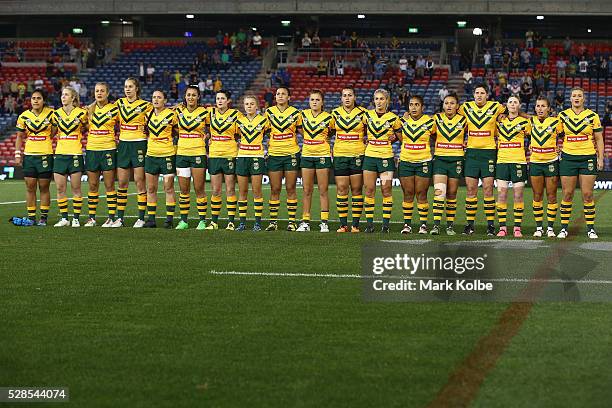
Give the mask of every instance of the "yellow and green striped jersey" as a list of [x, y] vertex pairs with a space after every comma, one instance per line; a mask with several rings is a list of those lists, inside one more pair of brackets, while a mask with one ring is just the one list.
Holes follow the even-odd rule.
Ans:
[[147, 123], [147, 129], [149, 136], [147, 146], [147, 155], [154, 157], [165, 157], [174, 155], [176, 151], [176, 148], [173, 142], [173, 131], [176, 127], [178, 121], [177, 114], [174, 110], [167, 108], [157, 114], [153, 111], [149, 116], [149, 119]]
[[301, 128], [302, 124], [302, 117], [299, 110], [294, 107], [289, 106], [282, 111], [276, 106], [266, 109], [266, 116], [270, 123], [270, 138], [268, 152], [269, 156], [284, 156], [298, 153], [300, 150], [297, 140], [297, 130]]
[[190, 112], [186, 107], [180, 106], [176, 109], [178, 116], [178, 132], [177, 155], [192, 156], [197, 156], [206, 155], [205, 132], [208, 114], [208, 109], [204, 107], [197, 107]]
[[302, 157], [331, 157], [331, 148], [329, 142], [330, 131], [333, 126], [334, 119], [330, 113], [322, 111], [316, 116], [314, 116], [311, 109], [307, 109], [302, 112], [303, 145], [302, 148]]
[[109, 103], [100, 108], [96, 103], [94, 106], [89, 117], [89, 128], [87, 144], [87, 150], [93, 150], [98, 151], [116, 149], [115, 134], [115, 126], [118, 120], [118, 113], [119, 109], [115, 103]]
[[481, 108], [473, 101], [463, 103], [460, 107], [459, 113], [467, 118], [468, 135], [467, 148], [478, 149], [496, 149], [495, 137], [497, 117], [504, 112], [505, 107], [498, 102], [494, 101], [488, 101]]
[[575, 155], [591, 155], [596, 154], [593, 137], [594, 133], [599, 132], [603, 130], [598, 114], [588, 108], [577, 114], [570, 108], [559, 113], [558, 117], [561, 121], [563, 125], [564, 135], [564, 140], [562, 150], [565, 153]]
[[48, 107], [44, 107], [41, 112], [37, 115], [30, 110], [25, 111], [21, 113], [17, 120], [16, 127], [18, 131], [24, 132], [26, 140], [25, 143], [24, 154], [29, 155], [42, 155], [53, 154], [52, 138], [53, 118], [54, 110]]
[[427, 115], [422, 115], [419, 119], [415, 120], [407, 114], [399, 119], [402, 126], [401, 131], [402, 139], [402, 143], [400, 155], [400, 160], [408, 162], [421, 162], [431, 160], [432, 156], [430, 143], [432, 138], [436, 133], [436, 127], [435, 120], [431, 117]]
[[252, 120], [245, 116], [241, 116], [238, 120], [238, 132], [240, 136], [239, 144], [238, 157], [264, 157], [264, 149], [263, 144], [264, 136], [269, 132], [270, 126], [269, 122], [266, 117], [258, 113]]
[[82, 155], [82, 136], [84, 128], [88, 121], [87, 111], [80, 107], [74, 107], [68, 115], [63, 108], [56, 109], [53, 116], [53, 125], [57, 127], [57, 142], [55, 154], [74, 155]]
[[462, 157], [465, 155], [464, 146], [464, 140], [467, 127], [467, 121], [465, 117], [457, 114], [450, 118], [444, 113], [438, 113], [433, 116], [436, 124], [436, 138], [434, 154], [436, 156], [455, 157]]
[[559, 118], [555, 117], [546, 117], [542, 122], [534, 115], [530, 120], [531, 127], [530, 140], [530, 162], [537, 163], [547, 163], [558, 159], [558, 138], [563, 132], [563, 126]]
[[332, 115], [334, 120], [332, 129], [335, 130], [335, 139], [333, 151], [335, 157], [354, 157], [363, 155], [366, 147], [364, 141], [366, 130], [365, 114], [366, 110], [360, 106], [354, 107], [349, 113], [342, 106], [332, 110]]
[[518, 116], [512, 119], [507, 117], [497, 124], [497, 144], [498, 150], [497, 159], [497, 163], [515, 163], [522, 164], [526, 163], [525, 148], [525, 138], [529, 136], [531, 129], [530, 121], [522, 117]]
[[380, 115], [374, 110], [368, 110], [365, 115], [367, 130], [367, 146], [365, 152], [366, 156], [378, 158], [388, 158], [393, 157], [392, 143], [390, 139], [395, 133], [401, 129], [401, 124], [397, 115], [392, 112], [387, 112]]
[[210, 125], [209, 158], [233, 158], [237, 156], [238, 152], [238, 147], [236, 137], [238, 132], [237, 123], [242, 114], [235, 109], [227, 109], [224, 113], [220, 113], [216, 108], [209, 110], [209, 115], [206, 122]]
[[153, 105], [149, 102], [141, 99], [137, 99], [130, 103], [127, 98], [119, 98], [116, 102], [119, 112], [120, 132], [119, 139], [122, 141], [139, 141], [146, 140], [146, 136], [144, 133], [148, 114], [153, 110]]

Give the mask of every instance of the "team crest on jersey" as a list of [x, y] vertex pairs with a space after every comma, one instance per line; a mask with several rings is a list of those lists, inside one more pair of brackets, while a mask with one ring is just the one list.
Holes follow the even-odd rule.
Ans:
[[469, 108], [468, 107], [467, 112], [471, 114], [472, 112], [473, 114], [474, 110], [473, 108]]
[[486, 114], [489, 116], [490, 116], [494, 115], [495, 111], [494, 109], [491, 109], [487, 110]]
[[162, 122], [163, 125], [168, 125], [170, 122], [170, 120], [168, 119], [164, 119]]
[[548, 132], [552, 132], [553, 128], [552, 130], [552, 127], [548, 126], [550, 127], [547, 127], [546, 131]]
[[455, 128], [457, 130], [459, 130], [463, 129], [463, 125], [459, 124], [457, 124]]
[[585, 118], [584, 121], [585, 124], [589, 125], [591, 122], [589, 118]]
[[384, 124], [384, 128], [387, 129], [388, 129], [392, 126], [391, 125], [387, 120]]
[[260, 124], [258, 126], [257, 124], [256, 130], [259, 131], [263, 130], [263, 126], [264, 125]]
[[109, 112], [104, 115], [108, 118], [111, 118], [112, 116], [113, 115]]

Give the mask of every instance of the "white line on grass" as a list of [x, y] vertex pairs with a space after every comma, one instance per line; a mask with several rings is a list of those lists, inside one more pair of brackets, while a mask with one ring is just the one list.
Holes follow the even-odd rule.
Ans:
[[[421, 277], [411, 276], [365, 276], [354, 274], [328, 274], [306, 273], [286, 273], [264, 272], [219, 271], [212, 270], [208, 272], [213, 275], [257, 276], [278, 277], [296, 277], [319, 278], [357, 279], [376, 279], [385, 278], [415, 280], [425, 280], [429, 279], [436, 280], [446, 279], [451, 280], [462, 280], [467, 278], [456, 277], [458, 278], [450, 277], [446, 278], [425, 276]], [[493, 282], [526, 283], [532, 282], [555, 283], [601, 284], [612, 284], [612, 280], [587, 280], [541, 279], [519, 278], [474, 278], [482, 281]]]
[[[24, 204], [27, 202], [25, 201], [15, 201], [11, 202], [0, 202], [0, 205], [7, 205], [20, 204]], [[98, 198], [105, 198], [108, 196], [104, 195], [99, 195]], [[136, 195], [139, 193], [128, 193], [128, 196]], [[57, 199], [51, 199], [52, 202], [57, 202]], [[69, 201], [72, 201], [72, 197], [67, 197]], [[40, 202], [39, 198], [36, 202]], [[86, 196], [82, 197], [85, 198], [86, 198]]]

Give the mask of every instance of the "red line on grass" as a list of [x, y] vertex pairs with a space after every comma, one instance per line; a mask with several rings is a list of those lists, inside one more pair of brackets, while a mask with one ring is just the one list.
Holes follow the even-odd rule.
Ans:
[[[467, 407], [475, 398], [487, 374], [492, 370], [510, 342], [519, 331], [527, 318], [534, 304], [533, 302], [513, 302], [507, 307], [491, 330], [484, 336], [479, 339], [472, 351], [453, 372], [444, 386], [429, 404], [429, 408]], [[525, 299], [535, 299], [546, 285], [545, 280], [567, 250], [568, 246], [566, 241], [558, 244], [544, 262], [539, 266], [531, 280], [517, 298], [518, 300]], [[570, 241], [575, 235], [577, 230], [584, 222], [584, 216], [580, 216], [571, 228]], [[607, 191], [603, 191], [595, 199], [600, 199]]]

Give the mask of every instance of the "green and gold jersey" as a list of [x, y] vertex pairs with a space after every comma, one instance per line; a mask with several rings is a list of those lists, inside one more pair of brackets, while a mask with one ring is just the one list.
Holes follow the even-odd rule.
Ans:
[[450, 118], [444, 113], [438, 113], [433, 116], [436, 124], [436, 138], [434, 154], [437, 156], [454, 157], [462, 157], [465, 155], [464, 144], [465, 133], [467, 129], [467, 121], [465, 117], [457, 114]]
[[96, 151], [116, 149], [115, 134], [115, 126], [118, 120], [118, 113], [119, 109], [115, 103], [109, 103], [100, 108], [96, 103], [94, 106], [89, 117], [89, 127], [87, 145], [87, 150], [94, 150]]
[[63, 108], [56, 109], [53, 116], [53, 125], [57, 127], [57, 142], [55, 154], [72, 155], [82, 155], [82, 136], [84, 128], [88, 121], [87, 111], [80, 107], [74, 107], [68, 115]]
[[258, 113], [252, 120], [249, 120], [247, 116], [241, 116], [238, 120], [238, 132], [240, 136], [239, 144], [238, 157], [264, 157], [264, 149], [263, 142], [265, 134], [269, 132], [270, 126], [269, 122], [266, 117]]
[[330, 113], [322, 111], [316, 116], [314, 116], [311, 109], [307, 109], [302, 112], [303, 145], [302, 148], [302, 157], [331, 157], [331, 148], [329, 142], [330, 131], [333, 126], [334, 119]]
[[364, 141], [366, 130], [365, 109], [357, 106], [352, 109], [351, 112], [347, 112], [343, 107], [338, 107], [331, 112], [334, 120], [332, 129], [335, 130], [335, 139], [333, 152], [335, 157], [354, 157], [363, 155], [366, 147]]
[[25, 111], [17, 118], [16, 129], [25, 133], [25, 142], [24, 155], [42, 155], [53, 154], [52, 137], [52, 129], [53, 125], [52, 121], [54, 110], [48, 107], [44, 107], [41, 112], [37, 115], [30, 110]]
[[178, 123], [178, 119], [176, 111], [166, 108], [157, 115], [154, 110], [149, 116], [149, 119], [147, 123], [147, 129], [149, 136], [147, 146], [147, 155], [154, 157], [165, 157], [174, 155], [176, 151], [176, 148], [173, 142], [173, 131]]
[[497, 159], [497, 163], [514, 163], [522, 164], [526, 163], [525, 146], [525, 139], [530, 134], [531, 130], [530, 120], [522, 117], [518, 116], [512, 119], [507, 117], [497, 124], [497, 144], [498, 150]]
[[397, 115], [392, 112], [387, 112], [383, 114], [379, 114], [374, 110], [368, 110], [365, 115], [367, 130], [367, 146], [365, 152], [366, 156], [378, 158], [388, 158], [393, 157], [392, 143], [390, 139], [395, 133], [401, 129], [401, 123]]
[[564, 139], [562, 150], [565, 153], [573, 155], [592, 155], [596, 153], [594, 143], [594, 133], [599, 132], [603, 130], [598, 114], [588, 108], [577, 114], [570, 108], [559, 113], [558, 117], [561, 121], [563, 125]]
[[270, 123], [270, 138], [268, 152], [269, 156], [283, 156], [297, 154], [300, 150], [297, 139], [297, 131], [302, 127], [302, 117], [299, 110], [289, 105], [282, 113], [276, 105], [266, 110], [266, 116]]
[[530, 119], [531, 128], [530, 141], [530, 162], [537, 163], [547, 163], [556, 160], [559, 154], [558, 147], [558, 138], [563, 132], [563, 125], [558, 117], [546, 117], [542, 122], [535, 115]]
[[153, 109], [153, 105], [149, 102], [141, 99], [137, 99], [130, 103], [127, 98], [119, 98], [116, 102], [119, 112], [120, 132], [119, 139], [122, 141], [141, 141], [146, 140], [146, 136], [144, 132], [148, 115]]
[[402, 138], [402, 143], [400, 155], [400, 160], [408, 162], [422, 162], [430, 160], [432, 157], [430, 140], [436, 135], [436, 127], [435, 120], [431, 117], [427, 115], [422, 115], [419, 119], [415, 120], [406, 113], [400, 120], [402, 126], [401, 130]]
[[238, 147], [236, 139], [238, 132], [237, 122], [242, 115], [237, 109], [227, 109], [224, 113], [220, 113], [216, 108], [212, 108], [207, 119], [210, 127], [209, 158], [235, 158], [238, 153]]
[[498, 102], [494, 101], [488, 101], [481, 108], [473, 101], [463, 103], [460, 107], [459, 113], [466, 117], [468, 134], [467, 148], [476, 149], [496, 149], [495, 139], [496, 125], [498, 116], [504, 112], [505, 107]]
[[208, 114], [208, 109], [204, 107], [197, 107], [190, 112], [186, 107], [179, 106], [175, 109], [178, 115], [178, 132], [177, 155], [190, 156], [197, 156], [206, 155], [205, 133]]

